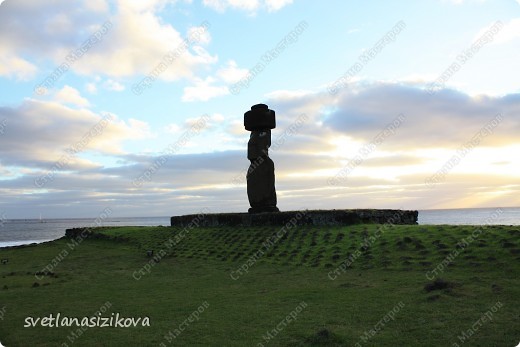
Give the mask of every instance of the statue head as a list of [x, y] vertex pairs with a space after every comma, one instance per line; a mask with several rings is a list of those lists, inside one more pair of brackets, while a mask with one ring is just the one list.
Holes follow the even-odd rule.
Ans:
[[246, 130], [251, 131], [263, 131], [273, 129], [276, 127], [275, 116], [275, 112], [269, 109], [267, 105], [263, 104], [258, 104], [252, 106], [250, 111], [247, 111], [244, 115], [244, 125]]

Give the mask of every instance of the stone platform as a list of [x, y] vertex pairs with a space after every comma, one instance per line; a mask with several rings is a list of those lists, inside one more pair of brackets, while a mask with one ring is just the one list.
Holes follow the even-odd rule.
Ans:
[[246, 213], [226, 213], [210, 214], [204, 213], [171, 217], [171, 226], [192, 227], [249, 226], [282, 226], [289, 223], [295, 225], [338, 226], [351, 225], [365, 223], [410, 225], [417, 224], [418, 211], [412, 210], [370, 209], [357, 209], [345, 210], [316, 210], [272, 212], [252, 214]]

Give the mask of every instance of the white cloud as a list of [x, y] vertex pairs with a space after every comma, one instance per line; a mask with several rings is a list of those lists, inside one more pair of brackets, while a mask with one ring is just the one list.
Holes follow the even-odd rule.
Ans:
[[166, 124], [165, 131], [168, 133], [172, 134], [176, 134], [180, 132], [181, 131], [181, 127], [178, 125], [174, 123], [172, 123], [167, 125]]
[[121, 91], [125, 90], [125, 86], [118, 82], [111, 79], [106, 80], [103, 85], [106, 89], [114, 91]]
[[104, 13], [109, 11], [109, 6], [107, 1], [105, 0], [90, 0], [84, 2], [84, 6], [90, 11]]
[[79, 91], [71, 86], [65, 85], [63, 88], [56, 92], [55, 97], [54, 95], [54, 100], [60, 103], [74, 105], [82, 107], [88, 107], [89, 103], [87, 99], [81, 96]]
[[[431, 96], [425, 88], [406, 85], [402, 83], [362, 83], [352, 88], [345, 89], [334, 98], [326, 93], [313, 93], [282, 91], [270, 94], [277, 107], [276, 111], [285, 115], [304, 113], [318, 125], [308, 129], [313, 135], [325, 137], [344, 135], [362, 143], [370, 141], [400, 114], [404, 114], [406, 119], [397, 131], [395, 136], [388, 137], [384, 144], [385, 148], [395, 150], [438, 148], [456, 148], [469, 141], [499, 113], [503, 115], [503, 121], [494, 129], [492, 134], [483, 138], [482, 145], [497, 147], [507, 144], [515, 143], [520, 129], [520, 121], [512, 115], [520, 113], [520, 97], [515, 94], [503, 96], [484, 96], [474, 97], [456, 90], [444, 89]], [[318, 126], [321, 121], [324, 126]]]
[[[50, 2], [36, 2], [28, 0], [18, 0], [9, 2], [0, 12], [0, 27], [1, 47], [11, 55], [32, 57], [37, 59], [44, 58], [55, 59], [61, 63], [70, 48], [77, 48], [89, 34], [95, 31], [95, 26], [100, 24], [99, 14], [87, 11], [78, 11], [77, 3], [64, 0], [57, 0]], [[70, 30], [72, 22], [75, 30]], [[62, 15], [67, 12], [67, 16]]]
[[293, 0], [265, 0], [265, 4], [268, 10], [268, 11], [272, 12], [277, 11], [282, 8], [290, 4], [292, 4]]
[[228, 85], [235, 83], [248, 75], [250, 71], [247, 69], [239, 68], [237, 64], [234, 60], [229, 60], [225, 66], [219, 68], [216, 72], [214, 76], [209, 76], [204, 79], [198, 78], [194, 80], [194, 85], [190, 86], [184, 88], [184, 93], [182, 99], [184, 101], [206, 101], [213, 98], [230, 94]]
[[208, 30], [207, 30], [202, 26], [195, 26], [188, 29], [188, 37], [196, 39], [196, 41], [200, 44], [207, 44], [211, 42], [211, 36]]
[[216, 123], [220, 123], [224, 122], [225, 118], [222, 114], [216, 113], [211, 116], [211, 120]]
[[226, 132], [229, 134], [236, 136], [243, 136], [245, 131], [244, 126], [242, 121], [234, 120], [236, 121], [232, 121], [228, 128]]
[[195, 79], [195, 84], [192, 86], [185, 87], [183, 93], [182, 97], [182, 101], [188, 102], [197, 101], [207, 101], [212, 98], [229, 94], [229, 89], [225, 86], [216, 86], [212, 84], [216, 81], [213, 77], [208, 77], [205, 79]]
[[267, 97], [271, 99], [280, 99], [285, 100], [296, 99], [301, 98], [307, 95], [311, 95], [314, 93], [308, 90], [276, 90], [266, 94], [266, 98]]
[[90, 82], [85, 85], [85, 89], [88, 90], [86, 91], [92, 94], [96, 94], [97, 92], [97, 87], [95, 83], [91, 82]]
[[125, 129], [126, 134], [132, 136], [132, 139], [143, 139], [152, 137], [152, 135], [149, 124], [147, 122], [131, 118], [128, 120], [128, 124], [127, 128], [125, 122], [120, 121], [120, 125], [122, 125]]
[[487, 1], [488, 0], [442, 0], [442, 2], [446, 2], [455, 4], [456, 5], [461, 5], [461, 4], [470, 2], [483, 3]]
[[221, 68], [216, 72], [216, 76], [228, 84], [232, 84], [237, 82], [249, 74], [249, 70], [244, 68], [239, 68], [234, 60], [228, 60], [227, 65]]
[[233, 9], [242, 10], [251, 13], [255, 13], [258, 9], [263, 8], [270, 12], [274, 12], [277, 11], [293, 2], [293, 0], [228, 0], [203, 0], [203, 4], [208, 7], [212, 8], [220, 12], [222, 12], [229, 8]]
[[[307, 208], [362, 207], [382, 208], [391, 206], [403, 208], [510, 205], [519, 203], [519, 187], [515, 174], [520, 166], [516, 155], [520, 121], [514, 117], [520, 112], [520, 99], [518, 95], [473, 98], [465, 94], [451, 90], [442, 90], [432, 96], [422, 89], [404, 84], [372, 83], [345, 90], [333, 97], [324, 92], [282, 91], [273, 94], [265, 102], [279, 114], [277, 127], [273, 132], [273, 145], [280, 135], [284, 142], [270, 152], [276, 167], [276, 180], [280, 209], [301, 208], [301, 201], [309, 201]], [[123, 206], [121, 212], [130, 214], [147, 204], [153, 207], [156, 214], [169, 214], [171, 207], [182, 199], [181, 210], [175, 213], [193, 212], [203, 206], [215, 206], [215, 212], [246, 210], [248, 204], [244, 186], [233, 185], [232, 179], [245, 173], [249, 163], [246, 158], [246, 141], [241, 149], [208, 153], [174, 155], [137, 189], [130, 183], [155, 164], [158, 157], [148, 154], [136, 155], [124, 153], [121, 149], [123, 141], [150, 136], [147, 122], [133, 119], [126, 121], [114, 116], [101, 133], [91, 138], [83, 150], [120, 159], [116, 166], [104, 166], [81, 157], [81, 153], [56, 174], [56, 179], [47, 186], [48, 194], [22, 194], [33, 185], [34, 178], [43, 174], [65, 153], [65, 149], [81, 140], [103, 116], [87, 109], [78, 110], [55, 103], [29, 99], [17, 107], [0, 107], [0, 119], [8, 119], [0, 150], [0, 169], [10, 176], [0, 182], [0, 190], [9, 213], [24, 210], [21, 201], [28, 205], [56, 206], [61, 216], [78, 212], [70, 209], [70, 201], [82, 201], [82, 213], [92, 213], [108, 199], [116, 206]], [[442, 167], [460, 145], [469, 140], [498, 110], [504, 113], [504, 121], [448, 176], [446, 182], [429, 191], [424, 185], [424, 180]], [[327, 186], [327, 179], [338, 171], [358, 149], [355, 145], [370, 142], [400, 111], [408, 117], [402, 126], [380, 144], [375, 152], [355, 169], [344, 185], [333, 187]], [[241, 122], [235, 118], [224, 124], [231, 138], [243, 140], [247, 135]], [[182, 132], [200, 118], [192, 118], [183, 123], [167, 125], [166, 130]], [[309, 117], [302, 127], [285, 132], [303, 111]], [[216, 124], [223, 121], [224, 115], [213, 113], [210, 122]], [[330, 143], [336, 138], [351, 139], [343, 142]], [[204, 135], [191, 140], [204, 142]], [[205, 134], [211, 134], [211, 123], [209, 127]], [[474, 171], [464, 171], [465, 165]]]
[[13, 55], [1, 47], [0, 48], [0, 76], [2, 76], [19, 79], [20, 80], [28, 80], [32, 79], [35, 75], [37, 71], [37, 67], [28, 61], [22, 58]]
[[59, 35], [64, 32], [74, 32], [74, 24], [69, 16], [64, 13], [58, 13], [53, 16], [52, 20], [46, 22], [43, 30], [50, 34], [55, 35]]
[[258, 0], [204, 0], [203, 3], [204, 5], [212, 8], [218, 11], [223, 11], [228, 8], [232, 8], [237, 9], [249, 11], [254, 11], [258, 8], [260, 4]]
[[[0, 149], [0, 164], [4, 166], [25, 167], [36, 167], [48, 169], [57, 161], [67, 153], [67, 149], [80, 143], [81, 152], [90, 151], [111, 155], [123, 153], [122, 148], [122, 142], [129, 140], [142, 139], [150, 137], [149, 125], [145, 122], [133, 119], [126, 121], [121, 119], [115, 115], [106, 113], [98, 114], [86, 108], [77, 109], [69, 107], [55, 101], [40, 101], [32, 99], [26, 99], [22, 104], [16, 107], [0, 107], [0, 119], [6, 119], [8, 127], [2, 136], [2, 145]], [[76, 94], [73, 88], [65, 87], [56, 94], [56, 98], [67, 99], [76, 104], [84, 102]], [[86, 165], [90, 167], [95, 164], [83, 159], [78, 154], [77, 158], [67, 166], [67, 170]], [[30, 141], [20, 141], [20, 139], [30, 139]], [[102, 122], [104, 117], [107, 121]]]
[[[161, 79], [170, 81], [193, 76], [194, 72], [198, 67], [214, 63], [217, 60], [200, 45], [210, 41], [210, 36], [207, 30], [199, 36], [199, 42], [186, 49], [180, 49], [185, 36], [168, 24], [164, 24], [155, 13], [156, 6], [145, 3], [141, 4], [129, 3], [125, 1], [119, 1], [118, 13], [113, 17], [114, 26], [99, 45], [89, 51], [88, 60], [80, 60], [75, 68], [80, 73], [87, 74], [100, 72], [109, 76], [118, 77], [129, 76], [137, 74], [149, 74], [161, 64], [167, 61], [165, 69], [157, 76]], [[176, 59], [165, 59], [175, 53]], [[195, 29], [190, 27], [186, 36]]]
[[499, 32], [493, 42], [497, 44], [502, 44], [507, 43], [520, 38], [520, 18], [510, 20], [509, 22], [504, 23], [504, 27]]
[[[38, 3], [28, 0], [11, 1], [0, 13], [0, 75], [19, 78], [31, 78], [37, 70], [34, 62], [49, 64], [45, 67], [40, 65], [42, 70], [52, 70], [66, 61], [65, 57], [72, 51], [77, 49], [105, 23], [109, 23], [99, 41], [90, 47], [87, 52], [70, 66], [71, 71], [84, 75], [101, 74], [112, 78], [137, 75], [147, 75], [157, 67], [167, 55], [180, 48], [184, 38], [198, 28], [197, 26], [180, 30], [165, 22], [159, 17], [158, 12], [163, 9], [168, 1], [164, 0], [135, 1], [117, 0], [109, 7], [108, 2], [100, 0], [89, 2], [78, 11], [76, 2], [66, 0]], [[212, 64], [218, 59], [201, 46], [211, 41], [210, 32], [206, 30], [200, 34], [199, 40], [186, 49], [180, 49], [176, 58], [168, 63], [167, 69], [160, 74], [159, 78], [170, 81], [193, 76], [196, 70], [202, 66]]]

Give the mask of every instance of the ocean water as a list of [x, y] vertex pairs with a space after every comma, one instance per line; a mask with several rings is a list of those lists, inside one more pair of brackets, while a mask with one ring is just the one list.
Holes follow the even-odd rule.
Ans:
[[[0, 224], [0, 247], [4, 247], [49, 241], [64, 237], [66, 229], [77, 227], [88, 227], [94, 225], [94, 219], [51, 219], [47, 220], [29, 219], [26, 220], [19, 219], [15, 220], [3, 220]], [[429, 224], [478, 225], [488, 224], [497, 225], [520, 225], [520, 208], [481, 208], [477, 209], [454, 209], [432, 210], [419, 210], [418, 223], [425, 225]], [[127, 217], [125, 218], [108, 218], [102, 221], [101, 225], [106, 226], [156, 226], [161, 225], [166, 226], [170, 225], [170, 217]]]
[[428, 224], [433, 225], [445, 224], [460, 225], [483, 225], [487, 224], [492, 225], [520, 225], [520, 208], [514, 208], [509, 207], [505, 208], [483, 208], [461, 209], [449, 209], [427, 210], [419, 210], [418, 223], [424, 225]]
[[[5, 220], [0, 223], [0, 247], [14, 246], [18, 245], [43, 242], [57, 239], [63, 237], [66, 229], [78, 227], [90, 227], [95, 226], [95, 219], [50, 219], [41, 221], [37, 219], [15, 219], [11, 220]], [[161, 225], [166, 226], [170, 226], [170, 217], [130, 217], [126, 218], [108, 218], [102, 221], [99, 225], [106, 226], [157, 226]]]

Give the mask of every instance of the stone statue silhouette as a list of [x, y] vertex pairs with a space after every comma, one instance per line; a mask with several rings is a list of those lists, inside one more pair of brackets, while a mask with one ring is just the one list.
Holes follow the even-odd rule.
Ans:
[[278, 212], [275, 185], [274, 164], [268, 155], [268, 150], [271, 144], [271, 129], [275, 129], [275, 112], [269, 109], [267, 105], [263, 104], [257, 104], [244, 114], [244, 125], [246, 130], [251, 131], [248, 147], [247, 157], [251, 162], [246, 176], [247, 180], [247, 192], [250, 205], [249, 213], [274, 212]]

